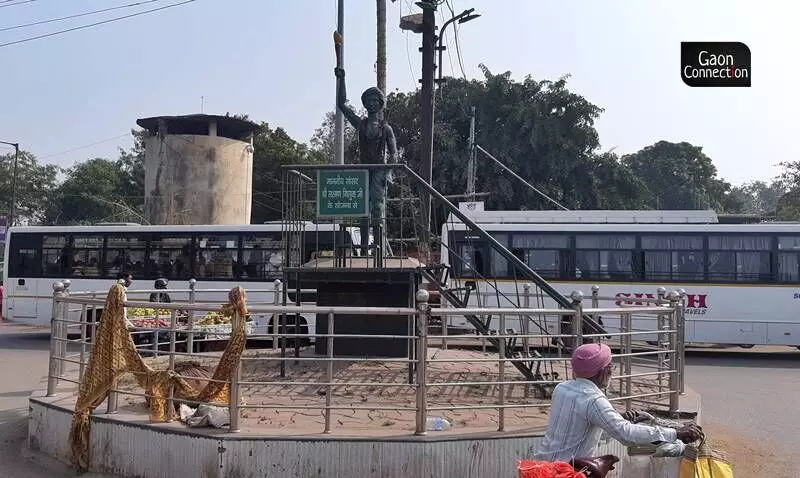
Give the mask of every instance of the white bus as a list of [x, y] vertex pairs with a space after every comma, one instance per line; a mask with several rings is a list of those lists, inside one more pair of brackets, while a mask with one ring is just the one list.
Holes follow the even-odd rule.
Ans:
[[[465, 214], [565, 296], [578, 289], [587, 299], [592, 285], [599, 285], [599, 295], [624, 298], [654, 297], [659, 286], [669, 291], [684, 289], [687, 295], [686, 343], [729, 344], [748, 348], [754, 345], [782, 345], [800, 347], [800, 223], [721, 224], [713, 211], [484, 211], [461, 208]], [[453, 283], [475, 279], [475, 274], [461, 259], [465, 259], [484, 280], [477, 280], [478, 290], [469, 301], [471, 306], [478, 305], [474, 297], [495, 297], [494, 288], [498, 288], [510, 297], [516, 297], [526, 280], [515, 274], [511, 264], [456, 218], [451, 217], [443, 227], [442, 263], [452, 264]], [[555, 333], [555, 324], [547, 324], [548, 331]], [[544, 306], [553, 308], [556, 302], [548, 301]], [[496, 306], [496, 298], [485, 306]], [[517, 321], [509, 321], [510, 329]]]
[[[199, 225], [145, 226], [130, 224], [62, 227], [58, 226], [14, 227], [8, 230], [5, 253], [3, 317], [18, 322], [33, 325], [49, 325], [52, 313], [53, 283], [67, 279], [71, 281], [70, 291], [106, 291], [122, 273], [131, 273], [134, 281], [129, 289], [129, 299], [148, 300], [136, 291], [152, 290], [156, 279], [168, 279], [170, 289], [188, 289], [190, 279], [195, 278], [197, 290], [209, 289], [228, 290], [238, 285], [248, 289], [248, 301], [273, 303], [274, 298], [274, 280], [281, 279], [285, 243], [280, 222], [258, 225]], [[305, 223], [303, 264], [317, 251], [331, 251], [336, 247], [349, 247], [360, 242], [360, 235], [351, 228], [341, 231], [338, 225]], [[198, 294], [198, 300], [224, 302], [227, 296], [224, 292]], [[186, 300], [189, 294], [171, 293], [173, 300]], [[312, 332], [314, 316], [302, 319]], [[289, 290], [290, 301], [295, 297]]]

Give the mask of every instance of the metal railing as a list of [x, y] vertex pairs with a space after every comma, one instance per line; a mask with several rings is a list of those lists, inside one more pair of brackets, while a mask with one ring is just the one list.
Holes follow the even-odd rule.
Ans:
[[[324, 307], [313, 305], [280, 305], [280, 282], [275, 282], [274, 300], [248, 301], [249, 316], [270, 317], [267, 326], [248, 326], [248, 344], [236, 371], [230, 379], [229, 430], [234, 433], [252, 410], [290, 411], [296, 413], [320, 412], [322, 433], [331, 433], [337, 422], [342, 429], [350, 427], [341, 420], [333, 421], [334, 415], [347, 410], [351, 417], [383, 411], [413, 424], [413, 434], [424, 435], [428, 431], [429, 414], [492, 413], [497, 431], [505, 431], [509, 422], [508, 414], [516, 410], [541, 410], [550, 406], [549, 397], [531, 397], [532, 386], [550, 389], [571, 376], [569, 350], [544, 345], [556, 337], [574, 346], [587, 341], [606, 341], [615, 351], [614, 360], [619, 368], [606, 392], [610, 400], [630, 408], [637, 402], [675, 414], [679, 409], [679, 395], [683, 389], [683, 360], [684, 300], [679, 292], [662, 292], [637, 306], [617, 306], [618, 297], [602, 298], [594, 287], [590, 304], [585, 304], [579, 291], [572, 294], [572, 308], [431, 308], [427, 290], [417, 291], [415, 307]], [[199, 300], [204, 292], [191, 283], [188, 302], [154, 303], [128, 299], [125, 308], [159, 308], [170, 312], [161, 327], [134, 327], [130, 330], [139, 351], [155, 368], [164, 367], [173, 372], [179, 359], [215, 362], [214, 352], [200, 351], [202, 344], [223, 344], [231, 332], [202, 326], [197, 315], [218, 310], [219, 305]], [[58, 283], [54, 285], [52, 328], [47, 396], [57, 396], [60, 382], [76, 384], [83, 380], [98, 322], [97, 311], [105, 305], [105, 292], [70, 292], [68, 284]], [[433, 317], [445, 318], [466, 313], [497, 316], [499, 345], [493, 350], [486, 350], [486, 336], [475, 333], [447, 337], [446, 326], [436, 335], [428, 330]], [[405, 321], [407, 333], [375, 334], [345, 334], [337, 332], [343, 316], [364, 316]], [[409, 356], [381, 357], [341, 355], [343, 339], [406, 341]], [[524, 327], [513, 329], [509, 324], [524, 324], [533, 316], [563, 324], [567, 316], [573, 328], [569, 333], [531, 333]], [[536, 359], [549, 371], [529, 381], [508, 365], [515, 361], [529, 360], [538, 340]], [[327, 333], [319, 333], [309, 321], [307, 333], [293, 329], [286, 317], [327, 317]], [[107, 414], [119, 410], [119, 396], [147, 397], [140, 388], [117, 385], [108, 398]], [[581, 329], [586, 316], [602, 317], [606, 326], [603, 334], [583, 334]], [[655, 347], [635, 343], [639, 337], [655, 335], [660, 339]], [[303, 341], [304, 353], [287, 354], [288, 343]], [[325, 354], [315, 355], [310, 342], [326, 343]], [[197, 405], [169, 394], [168, 407], [177, 402]], [[509, 348], [506, 339], [517, 338], [516, 346]], [[153, 336], [151, 344], [135, 338]], [[645, 330], [635, 324], [656, 324]], [[471, 398], [474, 391], [480, 391], [479, 399]], [[604, 308], [604, 299], [615, 303]], [[194, 375], [182, 378], [198, 380]]]

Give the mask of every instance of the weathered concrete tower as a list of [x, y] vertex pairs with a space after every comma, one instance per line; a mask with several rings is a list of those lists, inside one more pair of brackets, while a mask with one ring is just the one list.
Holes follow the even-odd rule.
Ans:
[[249, 224], [251, 212], [253, 159], [252, 137], [260, 127], [254, 123], [231, 117], [199, 114], [183, 116], [164, 116], [138, 119], [137, 124], [149, 132], [145, 142], [145, 217], [152, 224]]

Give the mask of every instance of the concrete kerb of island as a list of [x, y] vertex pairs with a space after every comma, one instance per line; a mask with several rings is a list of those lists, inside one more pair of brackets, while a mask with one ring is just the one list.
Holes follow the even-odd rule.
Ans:
[[[223, 429], [189, 428], [178, 422], [151, 424], [143, 414], [121, 411], [114, 414], [93, 414], [90, 448], [90, 471], [130, 477], [151, 478], [181, 476], [203, 478], [322, 477], [353, 478], [374, 477], [389, 478], [462, 476], [467, 477], [514, 477], [519, 459], [527, 456], [544, 434], [544, 426], [521, 431], [465, 433], [432, 432], [424, 436], [342, 436], [314, 433], [298, 436], [265, 436], [262, 430], [256, 434], [244, 427], [240, 433], [232, 434]], [[30, 397], [29, 451], [66, 463], [70, 460], [69, 433], [75, 399], [74, 390], [62, 390], [56, 396], [46, 397], [44, 392], [36, 392]], [[614, 454], [622, 459], [609, 477], [643, 478], [676, 476], [680, 459], [629, 455], [629, 449], [620, 443], [610, 439], [601, 443], [598, 454]], [[692, 415], [700, 423], [700, 396], [687, 387], [681, 398], [681, 414]]]

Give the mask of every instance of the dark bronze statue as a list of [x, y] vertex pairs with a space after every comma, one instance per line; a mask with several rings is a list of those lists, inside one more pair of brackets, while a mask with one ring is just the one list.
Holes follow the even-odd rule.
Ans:
[[[367, 111], [367, 117], [359, 117], [354, 110], [347, 105], [344, 69], [336, 67], [335, 76], [341, 80], [337, 93], [337, 106], [357, 131], [359, 140], [359, 164], [389, 164], [397, 162], [397, 152], [395, 135], [391, 127], [384, 119], [385, 95], [378, 87], [370, 87], [361, 94], [361, 101]], [[369, 222], [373, 224], [376, 244], [382, 246], [381, 254], [390, 254], [386, 237], [386, 200], [388, 184], [392, 179], [392, 172], [387, 169], [371, 169], [370, 174], [369, 199], [369, 220], [363, 221], [360, 228], [362, 249], [368, 245]]]

